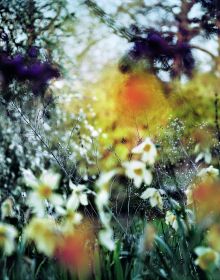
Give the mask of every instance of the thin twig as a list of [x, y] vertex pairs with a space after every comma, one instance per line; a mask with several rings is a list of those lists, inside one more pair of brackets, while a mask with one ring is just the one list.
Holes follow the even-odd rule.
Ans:
[[60, 161], [56, 156], [51, 150], [49, 146], [46, 142], [33, 126], [30, 121], [24, 114], [21, 110], [21, 109], [17, 107], [17, 106], [14, 102], [12, 103], [17, 112], [19, 113], [22, 119], [31, 129], [34, 134], [38, 139], [44, 146], [54, 159], [60, 167], [67, 177], [68, 178], [70, 179], [70, 177], [67, 171], [64, 167]]

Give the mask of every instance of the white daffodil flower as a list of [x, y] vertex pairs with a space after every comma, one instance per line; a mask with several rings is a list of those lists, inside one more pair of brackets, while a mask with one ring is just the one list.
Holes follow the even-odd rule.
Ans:
[[80, 185], [82, 184], [77, 185], [73, 184], [71, 180], [69, 183], [70, 188], [72, 189], [72, 193], [67, 203], [68, 203], [67, 207], [72, 209], [75, 210], [79, 207], [80, 204], [84, 206], [86, 206], [88, 205], [88, 201], [87, 194], [85, 191], [87, 190], [87, 187], [84, 185]]
[[62, 217], [62, 221], [61, 223], [63, 231], [66, 232], [70, 231], [71, 232], [74, 228], [76, 226], [82, 223], [83, 217], [81, 213], [77, 212], [72, 209], [67, 209], [59, 208], [59, 210], [57, 211]]
[[35, 176], [32, 172], [31, 170], [27, 169], [28, 170], [24, 169], [23, 172], [23, 178], [24, 182], [27, 186], [32, 188], [34, 189], [38, 187], [39, 183], [38, 179]]
[[96, 185], [98, 189], [102, 189], [106, 187], [109, 183], [109, 182], [112, 178], [112, 177], [116, 175], [117, 171], [118, 170], [111, 170], [113, 171], [106, 172], [101, 174], [97, 181], [96, 180]]
[[209, 247], [205, 247], [199, 246], [201, 247], [196, 247], [194, 251], [195, 251], [196, 255], [198, 256], [196, 260], [195, 259], [195, 264], [199, 266], [200, 266], [201, 269], [205, 270], [212, 269], [213, 267], [218, 265], [219, 261], [219, 253], [215, 251], [211, 248]]
[[31, 170], [23, 170], [23, 175], [25, 184], [33, 189], [33, 191], [29, 193], [28, 199], [27, 203], [32, 207], [34, 212], [39, 216], [43, 216], [45, 214], [46, 202], [50, 202], [55, 208], [62, 205], [63, 204], [63, 200], [61, 195], [54, 193], [54, 189], [55, 190], [58, 188], [60, 179], [60, 175], [50, 170], [44, 170], [39, 178], [35, 177]]
[[157, 206], [161, 209], [163, 209], [163, 201], [161, 195], [161, 194], [165, 192], [163, 190], [159, 190], [154, 188], [148, 188], [141, 194], [141, 198], [144, 199], [149, 199], [150, 205], [153, 207]]
[[15, 239], [17, 235], [17, 231], [15, 227], [9, 224], [4, 223], [0, 223], [0, 247], [4, 254], [8, 256], [12, 254], [15, 248]]
[[113, 230], [109, 227], [107, 228], [106, 228], [102, 230], [100, 230], [99, 235], [99, 240], [101, 244], [102, 245], [108, 249], [109, 251], [113, 251], [115, 248], [115, 243], [113, 237]]
[[48, 218], [39, 218], [35, 217], [30, 220], [29, 224], [25, 227], [24, 233], [24, 237], [26, 242], [30, 241], [34, 242], [38, 251], [43, 253], [47, 256], [52, 256], [54, 253], [59, 239], [58, 239], [61, 234], [61, 231], [58, 225], [55, 221], [54, 219]]
[[171, 226], [171, 227], [177, 231], [178, 227], [178, 223], [176, 215], [174, 215], [171, 211], [167, 211], [166, 214], [165, 218], [165, 222], [166, 224]]
[[207, 168], [202, 168], [197, 175], [203, 182], [212, 182], [216, 180], [218, 178], [219, 174], [219, 170], [215, 168], [212, 165]]
[[101, 211], [105, 208], [104, 207], [108, 205], [109, 199], [109, 192], [105, 189], [101, 189], [101, 190], [97, 192], [95, 200], [96, 205], [100, 212]]
[[204, 160], [204, 162], [208, 164], [210, 164], [212, 159], [212, 156], [209, 148], [203, 148], [203, 150], [200, 146], [200, 144], [197, 144], [195, 148], [195, 153], [199, 153], [198, 154], [195, 160], [196, 163], [202, 160], [203, 158]]
[[137, 161], [133, 160], [135, 161], [126, 162], [122, 165], [125, 169], [125, 173], [127, 177], [134, 180], [134, 183], [135, 187], [140, 188], [141, 184], [144, 183], [147, 185], [150, 185], [153, 179], [151, 171], [148, 169], [146, 169], [146, 164], [140, 161]]
[[157, 152], [156, 148], [154, 144], [148, 136], [142, 143], [132, 149], [132, 153], [135, 154], [142, 154], [141, 160], [144, 162], [148, 163], [150, 165], [154, 165], [156, 159], [157, 153]]
[[206, 150], [206, 151], [199, 153], [196, 158], [195, 161], [197, 163], [203, 159], [204, 159], [204, 162], [208, 164], [210, 164], [212, 159], [212, 158], [211, 154], [209, 150]]
[[66, 208], [60, 207], [57, 208], [57, 213], [63, 217], [64, 219], [65, 224], [66, 222], [70, 224], [68, 225], [76, 225], [80, 224], [83, 218], [83, 216], [78, 212], [76, 212], [73, 208], [69, 208], [68, 205]]
[[99, 212], [104, 212], [104, 207], [108, 205], [110, 195], [108, 190], [109, 188], [109, 183], [111, 179], [117, 172], [117, 170], [113, 170], [108, 172], [102, 173], [96, 182], [97, 192], [96, 190], [95, 198], [95, 202]]
[[[82, 214], [76, 211], [75, 204], [74, 205], [71, 195], [67, 200], [65, 204], [66, 207], [57, 207], [57, 211], [58, 215], [62, 216], [62, 227], [65, 232], [69, 231], [68, 230], [72, 231], [73, 227], [80, 224], [82, 222], [83, 218]], [[74, 206], [73, 208], [73, 204]]]

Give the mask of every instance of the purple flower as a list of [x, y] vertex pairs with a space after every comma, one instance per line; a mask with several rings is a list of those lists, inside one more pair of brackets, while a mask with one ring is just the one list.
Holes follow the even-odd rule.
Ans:
[[0, 54], [0, 71], [3, 80], [4, 86], [7, 86], [12, 80], [16, 80], [20, 82], [24, 82], [28, 81], [30, 82], [26, 85], [30, 85], [32, 90], [36, 94], [44, 94], [47, 84], [51, 79], [56, 78], [60, 76], [58, 69], [54, 67], [51, 63], [47, 62], [43, 62], [36, 59], [37, 49], [34, 47], [29, 50], [27, 57], [20, 54], [14, 55], [16, 56], [11, 56], [5, 52]]
[[45, 88], [47, 84], [50, 80], [54, 78], [58, 78], [60, 75], [58, 69], [53, 66], [47, 62], [43, 62], [45, 63], [40, 63], [32, 65], [30, 69], [29, 70], [29, 78], [32, 82], [32, 91], [37, 95], [44, 91]]
[[31, 80], [36, 80], [40, 79], [40, 78], [43, 74], [44, 68], [43, 63], [39, 62], [37, 62], [32, 65], [28, 67], [28, 69], [27, 78]]
[[19, 65], [21, 66], [17, 67], [17, 73], [16, 71], [17, 79], [21, 81], [25, 81], [27, 79], [28, 73], [28, 67], [24, 65]]
[[147, 45], [147, 40], [141, 38], [134, 42], [134, 46], [132, 50], [130, 52], [131, 56], [135, 58], [136, 59], [137, 59], [141, 58], [146, 57], [149, 52], [148, 43]]
[[[148, 30], [147, 38], [144, 34], [138, 36], [134, 36], [132, 40], [133, 44], [133, 48], [129, 51], [128, 55], [132, 59], [137, 61], [143, 59], [149, 60], [152, 65], [160, 65], [160, 69], [167, 71], [172, 71], [172, 65], [177, 57], [181, 62], [182, 67], [182, 71], [187, 74], [191, 75], [193, 69], [195, 65], [195, 62], [192, 53], [191, 48], [189, 44], [184, 42], [180, 43], [175, 43], [173, 36], [169, 36], [165, 35], [153, 30], [150, 31]], [[121, 65], [120, 69], [124, 74], [129, 70], [127, 65]]]

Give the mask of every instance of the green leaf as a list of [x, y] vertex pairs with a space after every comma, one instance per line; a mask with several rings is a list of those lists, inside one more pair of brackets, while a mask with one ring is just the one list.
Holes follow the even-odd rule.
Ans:
[[116, 247], [114, 251], [113, 257], [114, 263], [114, 270], [115, 276], [117, 280], [121, 280], [125, 278], [123, 276], [123, 271], [120, 258], [121, 246], [120, 240], [116, 242]]

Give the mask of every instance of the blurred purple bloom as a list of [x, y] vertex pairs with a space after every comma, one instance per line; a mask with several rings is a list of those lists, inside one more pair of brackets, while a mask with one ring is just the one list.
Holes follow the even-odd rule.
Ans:
[[28, 79], [32, 80], [39, 79], [42, 75], [44, 70], [43, 63], [39, 62], [35, 63], [28, 68], [28, 72], [27, 75]]
[[43, 62], [39, 60], [36, 60], [35, 55], [37, 55], [34, 49], [32, 49], [33, 53], [32, 54], [28, 53], [28, 56], [31, 57], [32, 55], [32, 60], [25, 58], [22, 54], [18, 54], [14, 56], [10, 56], [6, 53], [0, 54], [0, 69], [3, 80], [5, 85], [9, 84], [12, 80], [25, 81], [30, 81], [31, 87], [35, 94], [38, 94], [45, 89], [47, 84], [50, 80], [54, 78], [58, 78], [60, 74], [59, 73], [58, 69], [54, 67], [51, 63], [47, 62]]
[[195, 64], [190, 45], [184, 42], [180, 43], [175, 43], [172, 36], [166, 36], [156, 31], [148, 31], [147, 37], [135, 36], [132, 40], [134, 44], [132, 49], [130, 50], [129, 55], [132, 59], [136, 60], [143, 59], [148, 59], [154, 64], [159, 61], [162, 70], [168, 71], [172, 71], [172, 62], [178, 57], [182, 62], [182, 67], [184, 72], [190, 75], [193, 69]]

